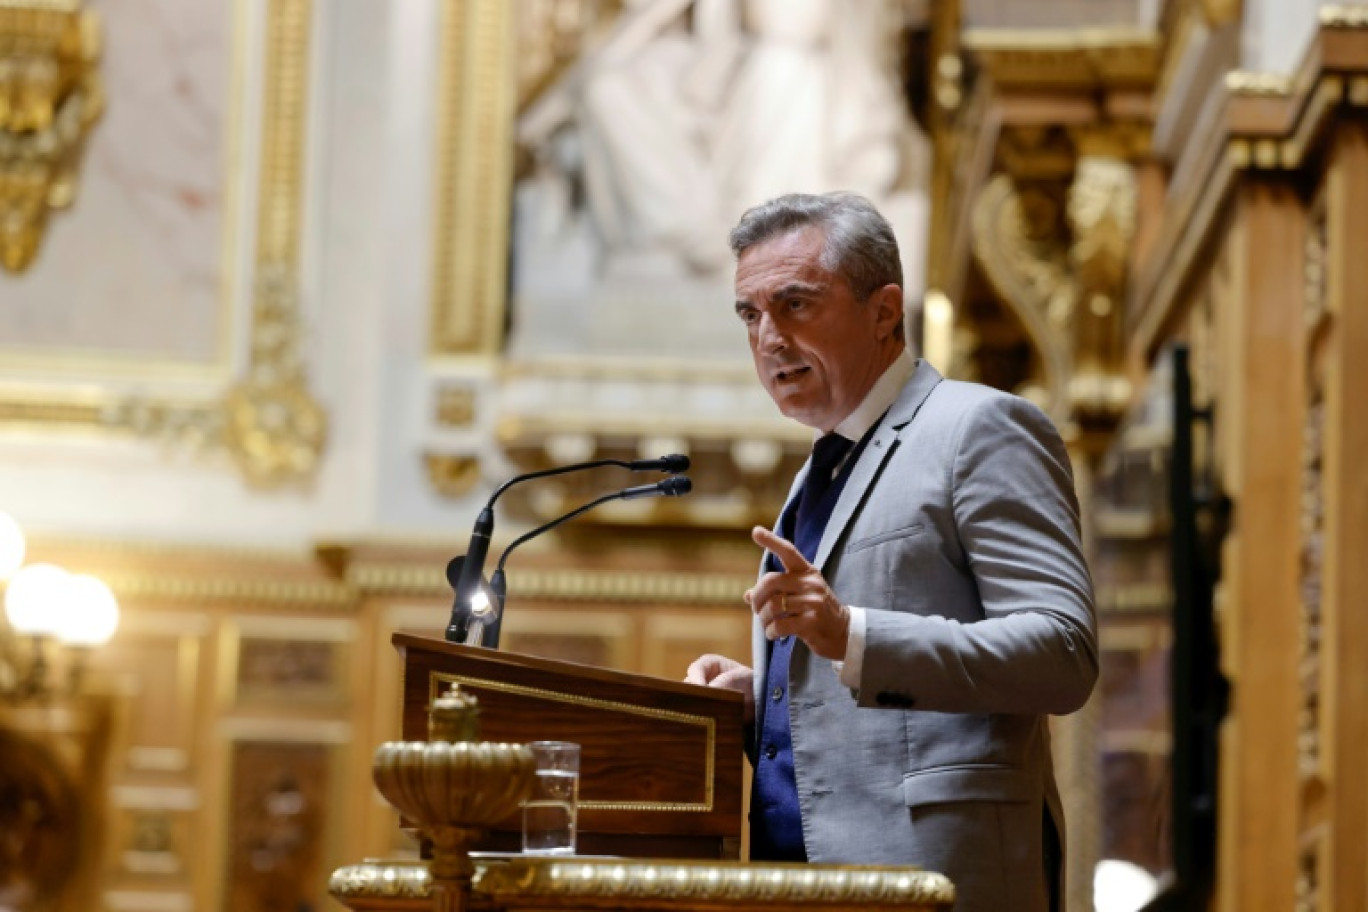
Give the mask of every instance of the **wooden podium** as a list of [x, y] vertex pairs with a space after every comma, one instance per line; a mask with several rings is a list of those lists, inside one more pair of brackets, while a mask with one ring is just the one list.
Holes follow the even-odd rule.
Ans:
[[[427, 740], [427, 704], [452, 682], [473, 693], [480, 701], [481, 740], [498, 742], [571, 741], [582, 745], [577, 852], [586, 855], [728, 859], [739, 858], [742, 820], [743, 761], [742, 726], [744, 701], [741, 694], [651, 677], [461, 645], [407, 634], [394, 634], [392, 641], [403, 661], [403, 740]], [[522, 821], [516, 817], [503, 821], [477, 849], [493, 851], [519, 851]]]

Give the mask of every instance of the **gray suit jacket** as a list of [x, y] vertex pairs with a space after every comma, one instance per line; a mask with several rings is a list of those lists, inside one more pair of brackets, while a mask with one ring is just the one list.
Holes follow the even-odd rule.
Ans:
[[[909, 864], [947, 874], [956, 884], [961, 912], [1046, 909], [1045, 813], [1049, 814], [1063, 839], [1063, 819], [1052, 771], [1046, 714], [1072, 713], [1087, 701], [1099, 669], [1090, 577], [1080, 549], [1078, 510], [1068, 458], [1054, 426], [1039, 409], [1022, 399], [979, 385], [945, 380], [922, 361], [854, 465], [821, 541], [815, 562], [843, 603], [867, 608], [866, 645], [858, 692], [842, 686], [832, 665], [796, 642], [790, 669], [790, 723], [805, 844], [810, 861]], [[754, 638], [757, 701], [762, 700], [768, 650], [758, 625]]]

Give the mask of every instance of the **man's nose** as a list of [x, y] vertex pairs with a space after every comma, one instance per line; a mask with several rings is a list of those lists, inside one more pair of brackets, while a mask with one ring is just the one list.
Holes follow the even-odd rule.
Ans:
[[767, 353], [772, 353], [780, 351], [786, 346], [786, 339], [770, 316], [762, 313], [759, 319], [759, 325], [757, 331], [757, 343], [760, 350]]

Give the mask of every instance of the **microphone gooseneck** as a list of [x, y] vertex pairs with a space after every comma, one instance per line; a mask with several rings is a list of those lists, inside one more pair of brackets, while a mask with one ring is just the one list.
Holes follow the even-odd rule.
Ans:
[[[692, 490], [692, 480], [682, 475], [673, 475], [656, 483], [626, 489], [602, 496], [544, 524], [515, 539], [500, 555], [491, 583], [501, 603], [505, 594], [506, 584], [504, 566], [511, 553], [522, 544], [603, 504], [615, 500], [626, 500], [649, 496], [683, 496]], [[495, 626], [491, 628], [492, 648], [497, 648], [499, 622], [495, 620]]]
[[671, 454], [666, 456], [652, 459], [630, 461], [614, 459], [606, 459], [577, 463], [521, 474], [510, 479], [499, 486], [491, 496], [486, 506], [491, 510], [497, 498], [509, 488], [524, 481], [602, 467], [612, 467], [625, 468], [632, 471], [659, 471], [675, 474], [688, 470], [690, 463], [689, 457], [682, 454]]
[[[632, 471], [661, 471], [672, 475], [658, 484], [677, 481], [677, 474], [689, 468], [689, 458], [682, 454], [671, 454], [660, 458], [630, 461], [614, 459], [595, 460], [541, 470], [516, 476], [500, 485], [493, 493], [476, 519], [468, 547], [460, 568], [458, 578], [453, 582], [454, 600], [445, 638], [450, 642], [463, 642], [470, 631], [473, 600], [481, 590], [483, 569], [487, 556], [494, 525], [493, 509], [496, 501], [509, 488], [524, 481], [603, 467], [625, 468]], [[676, 496], [689, 490], [688, 478], [684, 478], [685, 487], [680, 491], [652, 490], [644, 493], [619, 492], [606, 498], [649, 496], [656, 493]], [[495, 626], [495, 643], [497, 643], [497, 626]], [[641, 486], [648, 489], [656, 486]]]

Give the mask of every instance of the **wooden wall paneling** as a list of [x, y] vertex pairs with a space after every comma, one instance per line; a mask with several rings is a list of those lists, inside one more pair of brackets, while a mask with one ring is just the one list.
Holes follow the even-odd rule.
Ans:
[[371, 773], [373, 750], [388, 737], [375, 727], [379, 716], [378, 710], [375, 643], [388, 637], [388, 631], [380, 632], [378, 615], [373, 606], [360, 602], [354, 618], [356, 639], [349, 650], [345, 674], [350, 683], [351, 697], [348, 711], [344, 717], [348, 720], [352, 734], [340, 779], [345, 800], [341, 822], [340, 850], [345, 858], [376, 857], [380, 853], [375, 850], [368, 828], [372, 821], [371, 803], [376, 796]]
[[196, 758], [195, 741], [202, 656], [213, 625], [209, 616], [201, 612], [148, 611], [129, 605], [123, 612], [120, 628], [108, 645], [92, 654], [91, 673], [100, 676], [126, 703], [126, 723], [116, 749], [122, 754], [115, 759], [115, 777], [189, 773]]
[[204, 751], [199, 736], [208, 707], [210, 678], [203, 660], [210, 652], [213, 619], [200, 609], [148, 608], [135, 602], [124, 606], [120, 629], [108, 645], [92, 654], [91, 676], [119, 696], [120, 722], [112, 753], [110, 825], [105, 838], [104, 903], [111, 909], [187, 909], [195, 907], [196, 882], [205, 866], [194, 839], [202, 824]]
[[573, 604], [552, 607], [509, 604], [505, 610], [500, 640], [500, 650], [624, 671], [641, 672], [641, 649], [633, 610], [588, 608]]
[[197, 856], [203, 844], [196, 821], [202, 805], [199, 789], [187, 786], [165, 785], [115, 785], [111, 790], [111, 822], [107, 834], [109, 864], [105, 877], [105, 899], [110, 908], [142, 908], [149, 905], [193, 908], [193, 873], [199, 863]]
[[349, 673], [358, 627], [350, 618], [235, 615], [225, 620], [220, 647], [223, 651], [222, 699], [225, 709], [234, 712], [299, 714], [303, 712], [334, 714], [345, 710], [352, 698], [353, 678]]
[[350, 831], [359, 817], [350, 787], [360, 751], [369, 756], [370, 746], [357, 743], [352, 723], [354, 695], [366, 692], [347, 671], [350, 657], [357, 652], [357, 627], [351, 607], [324, 609], [305, 600], [281, 605], [230, 603], [219, 612], [214, 629], [211, 704], [200, 725], [210, 745], [204, 770], [207, 844], [198, 849], [207, 871], [196, 897], [197, 910], [258, 910], [333, 907], [325, 892], [328, 873], [361, 843]]
[[673, 680], [682, 680], [690, 663], [704, 653], [717, 653], [750, 664], [751, 611], [738, 600], [736, 608], [704, 609], [689, 607], [663, 608], [651, 611], [645, 619], [642, 664], [646, 673]]
[[197, 758], [193, 777], [201, 804], [197, 817], [197, 841], [194, 847], [196, 862], [191, 880], [193, 908], [197, 912], [219, 909], [219, 890], [222, 860], [221, 848], [226, 836], [228, 815], [219, 796], [227, 774], [218, 731], [221, 714], [222, 619], [219, 612], [204, 611], [211, 621], [210, 629], [203, 639], [197, 663], [195, 749]]
[[1098, 825], [1100, 857], [1128, 861], [1158, 872], [1171, 866], [1172, 845], [1168, 827], [1169, 765], [1172, 743], [1167, 673], [1171, 634], [1167, 619], [1141, 615], [1113, 619], [1101, 629], [1102, 675], [1099, 684], [1100, 811]]
[[1325, 768], [1332, 801], [1320, 909], [1368, 910], [1368, 711], [1368, 544], [1368, 426], [1362, 404], [1368, 392], [1368, 264], [1363, 247], [1368, 238], [1368, 126], [1359, 120], [1340, 126], [1332, 148], [1325, 196], [1327, 207], [1325, 307], [1308, 326], [1308, 343], [1315, 358], [1312, 369], [1322, 385], [1325, 414], [1322, 453], [1324, 551], [1321, 580], [1325, 664], [1322, 702]]
[[367, 647], [374, 630], [358, 617], [235, 614], [225, 619], [220, 645], [223, 672], [220, 676], [222, 712], [236, 719], [315, 719], [348, 724], [354, 734], [347, 748], [339, 752], [335, 774], [346, 786], [339, 789], [346, 799], [329, 809], [330, 823], [342, 841], [340, 850], [343, 857], [365, 857], [368, 853], [365, 802], [371, 791], [370, 760], [374, 746], [384, 739], [372, 737], [370, 712], [373, 651]]
[[1219, 908], [1229, 910], [1292, 909], [1296, 877], [1298, 661], [1294, 645], [1299, 635], [1296, 557], [1298, 534], [1301, 440], [1287, 428], [1302, 426], [1301, 325], [1303, 218], [1300, 199], [1290, 182], [1277, 176], [1253, 175], [1236, 190], [1235, 224], [1225, 243], [1232, 244], [1235, 288], [1221, 321], [1233, 343], [1217, 405], [1217, 430], [1225, 459], [1226, 485], [1235, 502], [1232, 533], [1225, 542], [1221, 610], [1222, 656], [1232, 683], [1231, 709], [1222, 738], [1219, 877]]
[[318, 720], [231, 720], [220, 722], [219, 733], [226, 775], [216, 800], [225, 812], [219, 847], [220, 880], [214, 901], [200, 908], [237, 912], [292, 912], [304, 908], [335, 908], [326, 891], [329, 873], [346, 860], [339, 810], [348, 803], [345, 763], [353, 732], [348, 724]]

